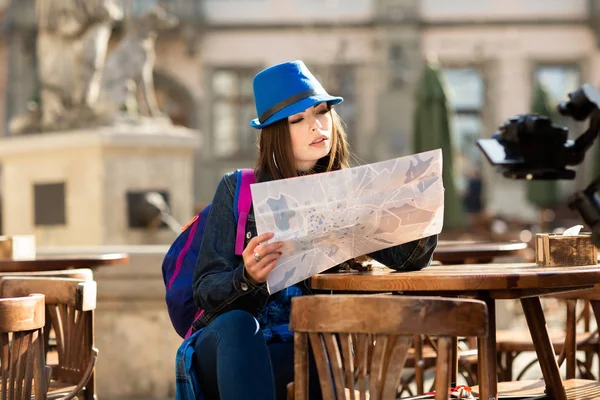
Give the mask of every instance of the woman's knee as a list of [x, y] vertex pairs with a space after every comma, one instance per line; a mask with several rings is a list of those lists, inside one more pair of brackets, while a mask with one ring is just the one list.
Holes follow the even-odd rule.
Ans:
[[238, 310], [232, 310], [218, 316], [209, 326], [213, 324], [213, 328], [221, 332], [236, 332], [244, 336], [253, 336], [260, 333], [260, 329], [259, 324], [255, 317], [246, 311]]

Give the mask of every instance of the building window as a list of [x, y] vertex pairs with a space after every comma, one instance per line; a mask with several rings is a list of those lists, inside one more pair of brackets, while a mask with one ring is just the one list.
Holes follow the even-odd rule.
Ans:
[[403, 89], [408, 81], [407, 73], [409, 70], [407, 63], [406, 53], [402, 45], [398, 44], [394, 44], [389, 47], [389, 56], [390, 78], [389, 82], [391, 87], [395, 89]]
[[[538, 65], [535, 71], [535, 79], [542, 87], [546, 92], [551, 110], [555, 111], [558, 104], [568, 100], [568, 93], [575, 91], [580, 86], [580, 72], [579, 67], [575, 64], [569, 64], [563, 65], [556, 64], [552, 65]], [[557, 113], [553, 113], [552, 118], [554, 122], [563, 125], [568, 126], [573, 124], [572, 120], [566, 117], [561, 116]]]
[[34, 183], [33, 188], [34, 210], [34, 226], [59, 226], [66, 225], [66, 185], [63, 181], [58, 183]]
[[478, 170], [481, 156], [475, 141], [483, 136], [482, 112], [485, 104], [484, 83], [481, 73], [476, 68], [466, 68], [444, 68], [442, 72], [448, 103], [450, 118], [452, 123], [453, 145], [455, 149], [455, 165], [459, 172], [457, 182], [460, 188], [464, 187], [464, 177], [472, 175], [472, 171]]
[[212, 89], [212, 118], [213, 148], [217, 157], [227, 158], [242, 157], [255, 157], [257, 150], [256, 142], [257, 138], [257, 131], [249, 126], [249, 122], [257, 116], [253, 98], [253, 90], [252, 83], [256, 70], [250, 69], [218, 69], [213, 72], [211, 85]]
[[335, 106], [337, 112], [346, 126], [349, 142], [353, 146], [353, 138], [356, 134], [355, 130], [356, 126], [356, 68], [351, 65], [332, 65], [328, 66], [319, 66], [315, 67], [309, 66], [309, 68], [326, 89], [328, 93], [334, 96], [339, 96], [344, 98], [343, 102]]

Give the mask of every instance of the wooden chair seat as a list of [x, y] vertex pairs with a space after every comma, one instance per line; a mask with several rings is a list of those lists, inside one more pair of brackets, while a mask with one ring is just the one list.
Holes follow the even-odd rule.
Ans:
[[[496, 335], [498, 352], [534, 352], [535, 350], [531, 336], [530, 331], [526, 329], [524, 330], [498, 330]], [[576, 334], [577, 349], [584, 351], [593, 351], [597, 344], [596, 332], [581, 332]], [[549, 331], [550, 338], [556, 353], [562, 352], [565, 341], [566, 333], [561, 330]]]
[[[543, 380], [521, 380], [523, 381], [501, 382], [498, 383], [498, 398], [506, 397], [508, 398], [513, 397], [515, 398], [525, 396], [544, 396], [545, 385]], [[567, 400], [596, 400], [600, 398], [600, 382], [596, 381], [580, 379], [570, 379], [564, 381], [564, 385], [567, 397]], [[473, 389], [473, 395], [477, 396], [478, 388], [476, 385]]]

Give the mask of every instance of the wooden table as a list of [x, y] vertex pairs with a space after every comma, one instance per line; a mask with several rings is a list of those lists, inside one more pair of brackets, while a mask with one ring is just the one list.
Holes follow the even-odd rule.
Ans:
[[521, 254], [527, 247], [527, 243], [521, 242], [485, 242], [463, 241], [439, 241], [436, 249], [433, 255], [433, 260], [441, 262], [443, 264], [479, 264], [492, 262], [494, 258], [504, 256], [516, 256]]
[[20, 260], [0, 259], [0, 273], [15, 272], [33, 272], [70, 269], [79, 268], [92, 268], [127, 264], [130, 261], [128, 255], [123, 253], [107, 253], [109, 254], [88, 255], [90, 254], [80, 255], [52, 255], [40, 256], [30, 260]]
[[583, 288], [600, 282], [600, 265], [575, 267], [539, 267], [534, 264], [473, 264], [454, 266], [441, 265], [427, 267], [420, 271], [399, 273], [387, 271], [332, 273], [328, 274], [317, 274], [311, 278], [311, 287], [315, 289], [350, 292], [397, 292], [414, 295], [457, 296], [468, 296], [485, 301], [488, 307], [489, 337], [485, 344], [487, 351], [491, 393], [497, 399], [497, 388], [495, 299], [520, 299], [536, 351], [549, 396], [553, 399], [566, 400], [566, 395], [552, 345], [548, 333], [539, 296]]

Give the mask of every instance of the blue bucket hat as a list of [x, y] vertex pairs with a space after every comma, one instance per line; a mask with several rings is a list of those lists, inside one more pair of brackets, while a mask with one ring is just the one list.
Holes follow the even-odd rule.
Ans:
[[275, 65], [260, 72], [254, 77], [253, 84], [255, 102], [258, 117], [250, 122], [250, 126], [257, 129], [261, 129], [273, 123], [305, 110], [317, 104], [324, 102], [334, 105], [342, 102], [343, 98], [329, 95], [303, 62], [298, 60]]

